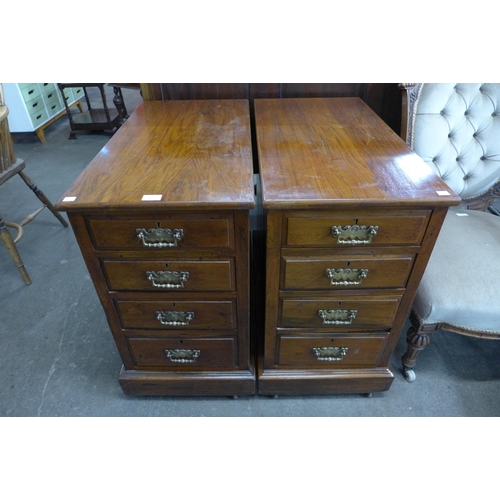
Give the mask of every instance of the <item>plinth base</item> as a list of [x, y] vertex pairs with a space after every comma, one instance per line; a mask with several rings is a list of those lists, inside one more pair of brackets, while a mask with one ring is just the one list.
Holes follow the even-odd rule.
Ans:
[[231, 372], [227, 371], [174, 372], [126, 370], [123, 365], [119, 377], [119, 382], [125, 394], [144, 396], [245, 396], [255, 394], [256, 389], [255, 378], [255, 373], [251, 370]]

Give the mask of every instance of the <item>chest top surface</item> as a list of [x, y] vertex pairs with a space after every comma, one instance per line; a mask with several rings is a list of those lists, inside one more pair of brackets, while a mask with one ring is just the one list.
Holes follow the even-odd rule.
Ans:
[[[188, 210], [215, 207], [219, 209], [248, 209], [254, 206], [253, 172], [249, 107], [247, 100], [196, 100], [190, 101], [147, 101], [141, 104], [97, 155], [62, 197], [56, 205], [60, 211], [76, 211], [102, 209], [148, 210], [161, 208], [184, 209]], [[63, 200], [68, 197], [75, 198], [73, 202]]]
[[355, 207], [362, 206], [443, 206], [458, 205], [459, 198], [360, 98], [298, 98], [294, 99], [255, 99], [255, 109], [257, 141], [262, 186], [263, 206], [269, 208], [308, 208], [334, 206]]

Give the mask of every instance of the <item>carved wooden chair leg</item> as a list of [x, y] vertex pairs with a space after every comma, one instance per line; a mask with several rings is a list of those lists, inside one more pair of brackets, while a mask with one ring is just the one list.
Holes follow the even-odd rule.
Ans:
[[[7, 229], [6, 224], [0, 215], [0, 239], [7, 249], [9, 253], [14, 261], [26, 285], [30, 285], [32, 281], [25, 268], [22, 260], [18, 252], [15, 242], [10, 233]], [[16, 241], [21, 237], [22, 233], [22, 228], [15, 224], [8, 223], [9, 225], [15, 227], [19, 232]]]
[[50, 201], [45, 195], [36, 185], [31, 178], [21, 171], [19, 174], [24, 181], [28, 186], [40, 200], [43, 203], [44, 207], [27, 217], [21, 222], [21, 226], [25, 225], [33, 219], [43, 208], [47, 207], [53, 214], [61, 223], [64, 227], [68, 227], [68, 224], [59, 212], [55, 209], [53, 205]]
[[402, 356], [403, 374], [407, 382], [412, 382], [417, 378], [413, 369], [416, 363], [418, 354], [430, 343], [430, 335], [420, 327], [416, 328], [412, 326], [408, 329], [407, 336], [407, 352]]

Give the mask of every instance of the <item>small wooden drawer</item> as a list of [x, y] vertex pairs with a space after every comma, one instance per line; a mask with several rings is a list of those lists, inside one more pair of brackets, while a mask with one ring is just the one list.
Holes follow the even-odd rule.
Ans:
[[235, 301], [189, 301], [177, 300], [175, 301], [116, 301], [116, 306], [123, 327], [133, 329], [160, 329], [164, 330], [195, 329], [236, 329]]
[[44, 123], [49, 117], [44, 107], [41, 110], [37, 112], [30, 115], [31, 121], [33, 125], [35, 128]]
[[82, 98], [84, 95], [84, 89], [81, 87], [77, 88], [73, 88], [72, 90], [73, 92], [73, 96], [75, 100]]
[[302, 337], [280, 336], [277, 364], [293, 366], [310, 366], [316, 368], [337, 368], [343, 366], [376, 366], [386, 338], [384, 335], [375, 335], [368, 337]]
[[195, 249], [232, 247], [232, 221], [227, 218], [209, 218], [187, 219], [156, 219], [122, 220], [89, 219], [88, 224], [95, 248], [100, 249], [116, 249], [120, 248], [129, 249], [160, 250], [171, 249]]
[[110, 290], [132, 290], [170, 292], [197, 291], [234, 291], [234, 275], [233, 264], [231, 260], [212, 261], [177, 261], [173, 260], [165, 261], [118, 261], [104, 260], [102, 264], [105, 272]]
[[45, 105], [41, 96], [40, 96], [25, 104], [27, 108], [29, 114], [32, 115], [36, 113], [39, 113], [45, 110]]
[[[423, 238], [430, 213], [426, 211], [406, 215], [376, 216], [357, 214], [347, 216], [339, 214], [312, 216], [290, 215], [287, 220], [286, 245], [291, 246], [318, 246], [359, 247], [383, 245], [419, 245]], [[369, 236], [369, 228], [375, 228], [376, 234]], [[340, 235], [335, 235], [335, 231], [340, 231]]]
[[282, 288], [286, 290], [337, 290], [363, 288], [392, 288], [405, 287], [414, 259], [413, 255], [395, 256], [363, 256], [328, 257], [323, 256], [313, 257], [284, 257], [284, 283]]
[[54, 89], [53, 89], [43, 93], [43, 97], [44, 101], [47, 106], [54, 102], [59, 104], [60, 102], [58, 94], [56, 90]]
[[128, 342], [136, 367], [170, 367], [176, 369], [180, 368], [198, 370], [210, 367], [221, 367], [234, 368], [238, 363], [236, 339], [232, 337], [222, 338], [176, 339], [155, 339], [129, 338]]
[[20, 89], [25, 103], [29, 103], [29, 102], [37, 97], [39, 97], [41, 94], [39, 87], [37, 83], [32, 83]]
[[356, 296], [350, 296], [337, 299], [332, 298], [326, 299], [282, 299], [282, 309], [281, 326], [292, 328], [323, 328], [334, 330], [366, 328], [375, 329], [391, 327], [402, 296], [384, 297]]
[[48, 112], [48, 116], [53, 116], [60, 112], [62, 110], [62, 106], [58, 101], [54, 101], [46, 105]]
[[64, 96], [66, 99], [68, 104], [72, 104], [71, 103], [74, 99], [72, 89], [70, 88], [64, 88], [63, 90]]
[[53, 92], [56, 93], [56, 85], [53, 83], [40, 83], [39, 86], [41, 90], [42, 94], [43, 93]]

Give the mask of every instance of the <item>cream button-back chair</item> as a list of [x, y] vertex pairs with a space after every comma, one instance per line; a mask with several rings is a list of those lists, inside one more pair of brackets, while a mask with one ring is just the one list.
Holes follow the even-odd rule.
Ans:
[[410, 319], [412, 325], [407, 334], [408, 350], [402, 358], [404, 377], [410, 382], [415, 380], [414, 368], [417, 356], [430, 342], [429, 333], [444, 330], [475, 337], [500, 340], [500, 219], [491, 207], [495, 196], [500, 195], [500, 84], [474, 83], [448, 83], [444, 84], [399, 84], [403, 91], [403, 103], [401, 136], [407, 143], [462, 199], [462, 204], [449, 210], [414, 301]]
[[[23, 226], [32, 220], [46, 207], [54, 214], [64, 227], [68, 227], [68, 224], [45, 195], [23, 171], [25, 167], [25, 162], [21, 159], [16, 158], [13, 148], [12, 139], [8, 124], [8, 110], [4, 98], [2, 85], [0, 83], [0, 186], [9, 179], [18, 174], [39, 199], [42, 203], [41, 207], [27, 217], [19, 224], [4, 221], [0, 213], [0, 241], [4, 244], [15, 263], [25, 283], [29, 286], [32, 282], [25, 268], [16, 246], [16, 244], [23, 235]], [[7, 228], [9, 227], [17, 230], [17, 235], [14, 240]]]

